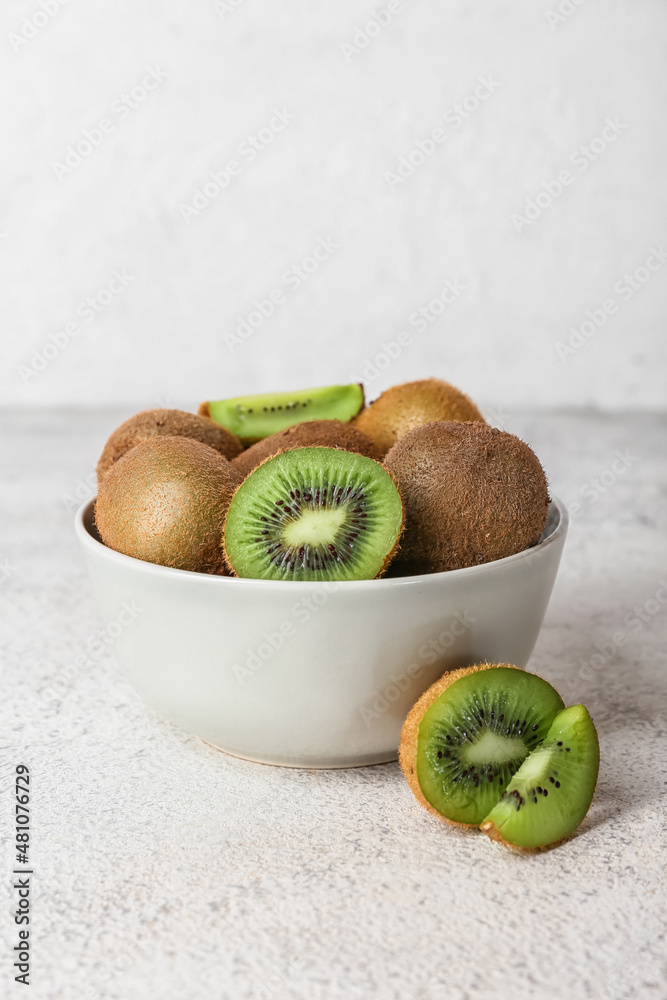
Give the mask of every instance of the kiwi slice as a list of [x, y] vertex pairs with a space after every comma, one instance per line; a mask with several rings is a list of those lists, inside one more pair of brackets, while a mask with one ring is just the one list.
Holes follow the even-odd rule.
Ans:
[[314, 581], [371, 579], [381, 575], [397, 548], [403, 524], [403, 508], [401, 498], [391, 476], [378, 462], [364, 456], [338, 449], [315, 447], [294, 449], [269, 458], [248, 476], [234, 494], [224, 525], [224, 547], [229, 568], [236, 576], [277, 580]]
[[554, 719], [543, 742], [532, 752], [519, 769], [497, 803], [481, 823], [481, 829], [492, 838], [508, 845], [525, 848], [534, 848], [548, 845], [567, 836], [577, 828], [587, 813], [596, 785], [599, 767], [599, 746], [597, 733], [589, 713], [583, 705], [576, 705], [560, 711]]
[[401, 735], [400, 762], [414, 795], [430, 812], [454, 824], [479, 826], [492, 838], [515, 847], [534, 848], [549, 845], [573, 832], [587, 813], [596, 784], [599, 764], [598, 736], [585, 708], [579, 705], [566, 709], [558, 692], [544, 679], [508, 664], [480, 664], [447, 673], [424, 693], [408, 715]]
[[363, 387], [359, 384], [349, 384], [286, 392], [247, 396], [203, 403], [199, 409], [200, 415], [209, 417], [236, 435], [246, 444], [253, 443], [294, 424], [317, 419], [336, 419], [342, 421], [349, 421], [358, 414], [364, 405]]

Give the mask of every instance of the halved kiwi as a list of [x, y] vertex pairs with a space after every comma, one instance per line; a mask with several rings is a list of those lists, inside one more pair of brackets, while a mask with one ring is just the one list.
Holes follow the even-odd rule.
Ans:
[[242, 479], [226, 458], [205, 444], [186, 437], [158, 437], [141, 442], [123, 455], [108, 472], [100, 485], [95, 508], [95, 521], [103, 542], [112, 549], [141, 560], [175, 568], [207, 573], [223, 573], [225, 569], [222, 536], [224, 517], [234, 491]]
[[396, 551], [403, 524], [403, 508], [400, 496], [391, 476], [377, 461], [339, 449], [317, 447], [294, 449], [269, 458], [248, 476], [234, 494], [224, 525], [224, 544], [228, 566], [236, 576], [278, 580], [350, 580], [371, 579], [381, 575]]
[[597, 779], [599, 758], [597, 733], [583, 705], [566, 709], [558, 692], [544, 679], [508, 664], [479, 664], [446, 674], [425, 692], [408, 715], [401, 734], [400, 763], [416, 798], [432, 813], [456, 825], [480, 826], [490, 837], [511, 845], [529, 849], [548, 845], [574, 832], [589, 808]]
[[285, 392], [247, 396], [202, 403], [199, 409], [200, 415], [209, 417], [235, 434], [247, 445], [295, 424], [316, 419], [333, 419], [348, 421], [358, 414], [364, 405], [363, 387], [359, 384], [348, 384]]
[[145, 440], [161, 437], [176, 436], [191, 438], [211, 447], [229, 460], [242, 453], [243, 447], [239, 439], [225, 428], [202, 416], [177, 409], [157, 408], [139, 412], [120, 425], [111, 435], [105, 445], [97, 465], [97, 479], [100, 484], [114, 464], [130, 449]]
[[361, 454], [379, 460], [380, 456], [377, 448], [366, 435], [349, 424], [338, 420], [328, 419], [310, 421], [296, 424], [259, 441], [245, 450], [233, 460], [232, 464], [244, 477], [268, 458], [283, 451], [301, 447], [322, 447], [339, 448]]

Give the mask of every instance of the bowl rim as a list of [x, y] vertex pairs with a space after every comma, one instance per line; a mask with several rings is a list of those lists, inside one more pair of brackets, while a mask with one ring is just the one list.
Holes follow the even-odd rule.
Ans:
[[144, 561], [112, 550], [92, 536], [86, 525], [86, 518], [92, 516], [96, 497], [85, 501], [75, 514], [75, 531], [82, 547], [97, 558], [101, 557], [119, 566], [125, 565], [134, 571], [161, 576], [166, 579], [180, 577], [184, 582], [188, 580], [211, 586], [240, 588], [257, 587], [269, 589], [290, 587], [290, 592], [308, 591], [317, 588], [342, 588], [347, 592], [354, 590], [371, 591], [403, 586], [425, 586], [469, 577], [489, 571], [491, 567], [502, 567], [522, 561], [530, 560], [565, 537], [569, 526], [569, 514], [566, 505], [556, 496], [552, 494], [548, 517], [555, 512], [557, 519], [549, 533], [534, 546], [512, 555], [475, 566], [428, 574], [354, 581], [290, 581], [232, 577], [171, 568]]

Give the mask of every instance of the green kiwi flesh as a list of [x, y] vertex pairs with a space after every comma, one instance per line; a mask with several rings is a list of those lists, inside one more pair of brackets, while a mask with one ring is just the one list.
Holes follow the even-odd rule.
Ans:
[[570, 835], [579, 825], [589, 809], [596, 785], [599, 767], [599, 745], [596, 729], [584, 705], [575, 705], [560, 711], [553, 720], [543, 742], [534, 749], [515, 774], [499, 800], [481, 823], [481, 829], [491, 837], [508, 845], [523, 848], [535, 848], [549, 845]]
[[236, 435], [246, 444], [253, 443], [297, 423], [318, 419], [335, 419], [348, 422], [359, 413], [364, 404], [363, 387], [359, 384], [349, 384], [286, 392], [238, 397], [226, 400], [210, 401], [202, 405], [199, 412], [210, 417]]
[[99, 487], [95, 510], [96, 526], [105, 545], [121, 553], [145, 561], [179, 569], [208, 573], [225, 573], [222, 533], [225, 515], [233, 494], [242, 479], [227, 459], [205, 444], [186, 437], [158, 437], [141, 442], [123, 455], [107, 473]]
[[498, 802], [527, 758], [547, 736], [550, 726], [564, 705], [560, 695], [548, 682], [536, 675], [507, 666], [499, 666], [466, 674], [449, 686], [428, 708], [419, 724], [416, 755], [416, 775], [422, 794], [430, 805], [445, 818], [456, 823], [476, 825], [483, 821]]
[[269, 458], [246, 478], [234, 495], [225, 521], [224, 542], [228, 566], [236, 576], [274, 580], [315, 581], [372, 579], [382, 574], [396, 550], [403, 525], [403, 509], [400, 496], [391, 477], [379, 463], [364, 456], [338, 449], [316, 447], [294, 449]]

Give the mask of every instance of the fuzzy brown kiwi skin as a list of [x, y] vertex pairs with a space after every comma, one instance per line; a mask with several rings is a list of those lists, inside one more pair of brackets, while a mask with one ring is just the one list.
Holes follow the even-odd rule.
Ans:
[[372, 439], [383, 457], [394, 444], [410, 431], [426, 423], [437, 421], [473, 421], [485, 423], [483, 416], [472, 400], [455, 386], [436, 378], [431, 378], [390, 387], [354, 418], [353, 425]]
[[426, 712], [442, 693], [458, 680], [470, 674], [499, 667], [508, 667], [519, 670], [515, 665], [504, 663], [482, 663], [446, 672], [424, 692], [409, 712], [402, 727], [399, 749], [399, 763], [414, 795], [421, 805], [440, 820], [455, 826], [471, 829], [477, 828], [477, 824], [468, 824], [449, 819], [436, 810], [423, 794], [417, 777], [416, 768], [419, 727]]
[[350, 451], [380, 462], [381, 456], [377, 447], [367, 436], [347, 423], [333, 419], [325, 419], [300, 423], [273, 434], [252, 445], [235, 458], [231, 463], [245, 477], [268, 458], [285, 451], [297, 448], [322, 446]]
[[242, 452], [243, 447], [239, 439], [233, 434], [213, 421], [202, 416], [175, 409], [158, 408], [139, 412], [120, 425], [111, 435], [105, 445], [97, 465], [97, 479], [99, 485], [113, 465], [130, 449], [144, 440], [167, 436], [181, 436], [199, 441], [211, 447], [230, 461]]
[[529, 548], [538, 542], [546, 522], [550, 501], [547, 480], [535, 453], [516, 436], [481, 423], [452, 421], [426, 424], [408, 433], [385, 455], [384, 464], [395, 477], [406, 508], [406, 525], [401, 554], [392, 568], [392, 575], [416, 575], [469, 567], [503, 558]]
[[180, 569], [213, 574], [225, 574], [222, 540], [222, 526], [229, 502], [241, 478], [226, 458], [207, 445], [193, 439], [178, 436], [151, 438], [133, 447], [118, 460], [101, 483], [95, 507], [95, 522], [104, 544], [118, 552], [144, 561]]
[[[374, 579], [378, 579], [382, 577], [400, 549], [400, 543], [405, 526], [405, 507], [401, 498], [402, 508], [402, 519], [400, 528], [393, 548], [387, 555], [378, 573]], [[222, 535], [223, 542], [224, 562], [228, 575], [238, 577], [237, 573], [227, 555], [224, 543], [227, 519], [231, 502], [242, 483], [241, 482], [234, 492], [226, 512]], [[301, 449], [289, 448], [268, 456], [251, 471], [254, 472], [267, 462], [286, 451], [300, 450]], [[391, 472], [382, 466], [383, 470], [389, 475], [398, 491], [400, 498], [401, 495], [395, 480]], [[314, 447], [304, 445], [300, 448], [307, 447]], [[377, 464], [382, 465], [378, 461]]]

